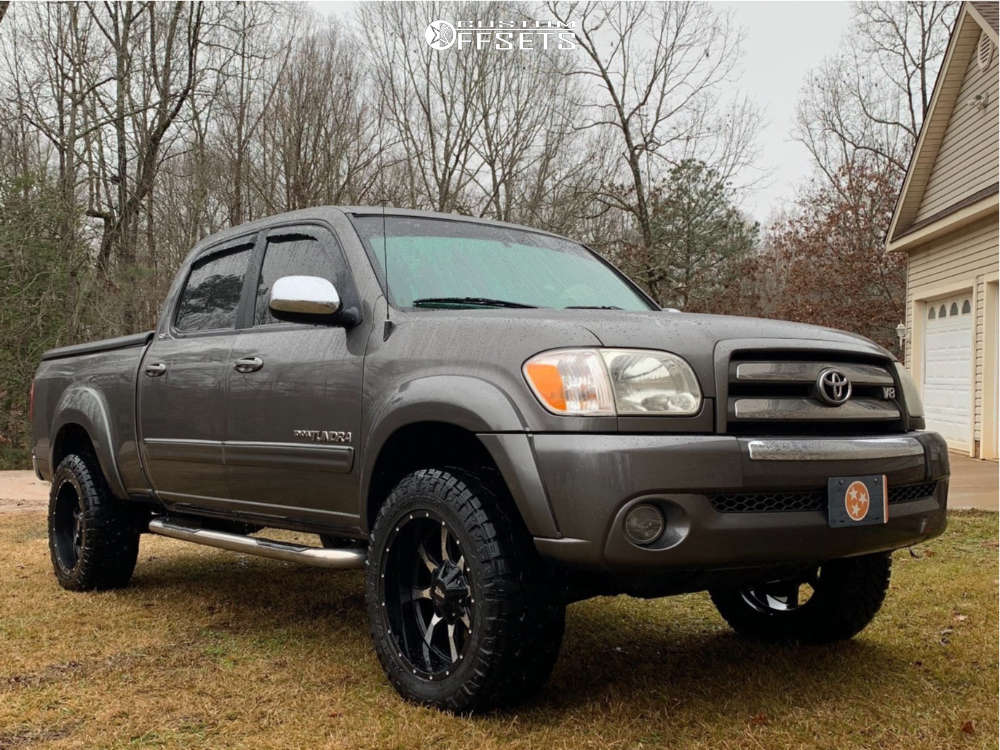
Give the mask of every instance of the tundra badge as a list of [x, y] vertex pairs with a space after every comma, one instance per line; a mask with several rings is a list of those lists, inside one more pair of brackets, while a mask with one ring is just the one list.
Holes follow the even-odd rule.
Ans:
[[297, 438], [315, 442], [336, 443], [350, 443], [352, 440], [352, 433], [348, 431], [324, 430], [294, 429], [292, 434]]

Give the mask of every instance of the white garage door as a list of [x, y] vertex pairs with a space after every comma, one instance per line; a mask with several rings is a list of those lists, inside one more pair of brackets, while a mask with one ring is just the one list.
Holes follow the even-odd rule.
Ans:
[[924, 346], [923, 389], [927, 428], [941, 433], [946, 439], [951, 449], [966, 451], [970, 448], [970, 406], [972, 354], [971, 329], [973, 319], [970, 294], [927, 303]]

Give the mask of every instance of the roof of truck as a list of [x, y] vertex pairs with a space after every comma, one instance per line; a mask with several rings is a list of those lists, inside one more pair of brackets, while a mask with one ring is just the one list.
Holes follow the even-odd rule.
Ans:
[[479, 218], [456, 213], [448, 213], [383, 206], [357, 205], [345, 206], [324, 205], [272, 215], [220, 230], [203, 238], [196, 246], [197, 254], [206, 247], [228, 239], [259, 230], [275, 224], [289, 221], [322, 218], [327, 218], [331, 212], [346, 215], [379, 215], [415, 217], [467, 222], [497, 226], [567, 239], [561, 235], [544, 230], [522, 225], [485, 218]]
[[486, 224], [533, 232], [558, 237], [562, 236], [545, 230], [523, 225], [487, 218], [470, 216], [454, 212], [448, 213], [423, 210], [389, 207], [360, 205], [362, 206], [347, 206], [335, 207], [347, 214], [358, 215], [381, 215], [384, 211], [385, 215], [441, 219]]

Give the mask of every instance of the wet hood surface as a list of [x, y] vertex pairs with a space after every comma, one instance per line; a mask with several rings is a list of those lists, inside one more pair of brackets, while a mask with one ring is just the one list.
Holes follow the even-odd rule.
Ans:
[[[451, 323], [461, 328], [478, 320], [483, 327], [493, 329], [502, 321], [504, 328], [516, 329], [522, 326], [527, 333], [546, 323], [555, 328], [581, 327], [596, 336], [605, 347], [664, 348], [679, 347], [689, 351], [695, 347], [702, 350], [713, 349], [718, 342], [735, 339], [783, 339], [829, 343], [832, 349], [841, 344], [853, 349], [863, 348], [878, 356], [891, 356], [887, 351], [863, 336], [820, 326], [761, 318], [662, 311], [634, 312], [594, 309], [484, 309], [480, 310], [430, 310], [411, 314], [414, 321], [424, 317], [445, 325]], [[567, 347], [575, 344], [567, 341]]]
[[495, 371], [519, 370], [524, 360], [538, 352], [550, 349], [602, 345], [608, 347], [660, 349], [678, 354], [691, 363], [707, 396], [714, 391], [716, 349], [725, 342], [736, 350], [742, 341], [751, 346], [780, 349], [785, 340], [793, 348], [806, 344], [819, 345], [820, 350], [843, 351], [889, 359], [892, 355], [880, 346], [862, 336], [819, 326], [775, 320], [734, 316], [697, 314], [662, 311], [634, 312], [592, 309], [476, 309], [472, 310], [428, 310], [406, 314], [409, 344], [417, 358], [429, 357], [439, 363], [459, 364], [455, 358], [464, 355]]
[[855, 346], [862, 345], [871, 346], [873, 353], [884, 354], [882, 349], [864, 337], [830, 328], [778, 320], [734, 316], [668, 312], [588, 311], [600, 313], [589, 318], [585, 325], [599, 337], [606, 346], [662, 346], [661, 342], [673, 340], [696, 341], [711, 346], [725, 340], [762, 338], [818, 341]]

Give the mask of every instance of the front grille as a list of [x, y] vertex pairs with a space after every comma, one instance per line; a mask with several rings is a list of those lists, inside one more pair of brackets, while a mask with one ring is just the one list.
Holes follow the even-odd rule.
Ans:
[[713, 508], [721, 513], [799, 512], [803, 511], [822, 510], [826, 501], [826, 493], [821, 490], [807, 492], [744, 493], [715, 495], [710, 498]]
[[[772, 492], [717, 494], [709, 497], [714, 511], [721, 513], [752, 513], [821, 511], [825, 509], [827, 502], [827, 493], [825, 489], [817, 489], [794, 492]], [[936, 481], [912, 485], [889, 486], [889, 505], [915, 501], [934, 496], [936, 492]]]
[[[820, 432], [826, 435], [877, 434], [901, 431], [904, 427], [902, 410], [894, 377], [882, 360], [816, 352], [743, 351], [735, 353], [728, 365], [725, 424], [727, 433], [740, 435], [801, 434]], [[825, 369], [835, 367], [851, 381], [851, 391], [848, 400], [837, 407], [825, 403], [818, 392], [817, 379]]]
[[928, 497], [936, 495], [937, 484], [935, 481], [921, 484], [893, 487], [890, 484], [889, 493], [889, 504], [905, 503], [924, 499]]

